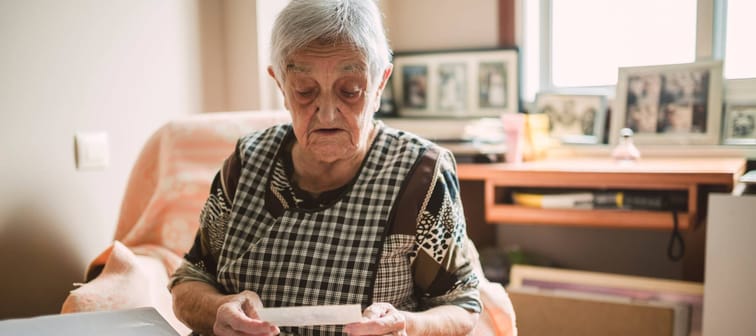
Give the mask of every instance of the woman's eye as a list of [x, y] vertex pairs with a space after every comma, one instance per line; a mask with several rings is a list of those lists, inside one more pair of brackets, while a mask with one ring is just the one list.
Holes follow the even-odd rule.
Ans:
[[315, 91], [316, 90], [296, 90], [297, 95], [301, 97], [308, 98], [313, 96]]
[[359, 95], [360, 91], [358, 90], [342, 90], [342, 95], [347, 98], [353, 98]]

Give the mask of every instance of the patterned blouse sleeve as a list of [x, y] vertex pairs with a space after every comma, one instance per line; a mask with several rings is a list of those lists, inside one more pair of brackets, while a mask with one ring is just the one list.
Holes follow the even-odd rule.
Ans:
[[222, 168], [215, 176], [211, 186], [209, 195], [200, 214], [200, 225], [194, 243], [189, 252], [185, 254], [183, 263], [172, 276], [169, 285], [169, 289], [182, 282], [189, 281], [201, 281], [212, 285], [220, 289], [217, 280], [217, 265], [231, 211], [231, 206], [240, 170], [238, 146], [236, 151], [230, 157], [225, 160]]
[[456, 165], [452, 154], [443, 150], [436, 163], [435, 174], [430, 184], [418, 218], [418, 231], [416, 236], [417, 250], [412, 265], [416, 287], [419, 291], [420, 309], [426, 309], [441, 305], [455, 305], [472, 312], [481, 312], [482, 308], [478, 286], [479, 280], [473, 271], [472, 264], [464, 252], [467, 243], [466, 226], [459, 190], [459, 183], [456, 173]]

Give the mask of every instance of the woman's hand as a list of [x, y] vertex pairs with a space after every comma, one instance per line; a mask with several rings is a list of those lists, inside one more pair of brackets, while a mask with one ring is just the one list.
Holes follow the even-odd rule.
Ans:
[[367, 307], [363, 312], [363, 321], [349, 324], [345, 326], [343, 331], [349, 335], [380, 335], [403, 336], [407, 336], [407, 321], [405, 315], [389, 303], [375, 303]]
[[259, 320], [258, 309], [262, 308], [262, 304], [258, 295], [251, 291], [244, 291], [235, 295], [227, 302], [221, 305], [217, 310], [215, 322], [213, 326], [213, 333], [218, 336], [233, 335], [263, 336], [276, 335], [281, 332], [278, 327], [267, 322]]

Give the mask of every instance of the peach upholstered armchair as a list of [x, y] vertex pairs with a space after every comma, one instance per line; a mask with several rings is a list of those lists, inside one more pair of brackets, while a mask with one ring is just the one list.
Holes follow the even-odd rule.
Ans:
[[[171, 297], [167, 287], [169, 277], [181, 263], [183, 254], [190, 249], [199, 225], [199, 214], [207, 197], [213, 177], [225, 158], [232, 152], [237, 139], [244, 134], [290, 120], [286, 111], [251, 111], [203, 114], [187, 117], [167, 123], [148, 139], [132, 170], [124, 197], [113, 243], [91, 262], [86, 271], [86, 282], [70, 292], [61, 309], [62, 313], [124, 309], [149, 306], [154, 308], [181, 334], [187, 334], [191, 331], [174, 317]], [[501, 285], [487, 281], [483, 275], [474, 245], [468, 251], [482, 280], [481, 293], [485, 308], [474, 335], [516, 335], [512, 305], [507, 294]]]

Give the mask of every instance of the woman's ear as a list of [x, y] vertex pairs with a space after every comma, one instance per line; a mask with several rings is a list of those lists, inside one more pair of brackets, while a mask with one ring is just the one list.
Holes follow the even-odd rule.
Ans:
[[381, 83], [379, 86], [379, 92], [381, 92], [384, 90], [388, 80], [390, 77], [393, 70], [393, 64], [389, 63], [388, 67], [385, 69], [383, 75]]
[[381, 99], [384, 90], [393, 70], [393, 64], [389, 64], [389, 66], [385, 69], [380, 83], [377, 90], [376, 91], [376, 97], [374, 105], [375, 105], [374, 111], [378, 111], [380, 107]]
[[273, 69], [272, 66], [268, 66], [267, 69], [267, 71], [270, 77], [273, 78], [277, 85], [279, 89], [283, 91], [281, 84], [278, 78], [277, 79]]
[[273, 66], [267, 66], [267, 71], [270, 77], [273, 78], [276, 83], [276, 84], [283, 96], [284, 107], [285, 109], [290, 111], [287, 98], [286, 93], [283, 88], [281, 83], [277, 77], [276, 78], [275, 72], [272, 67]]

